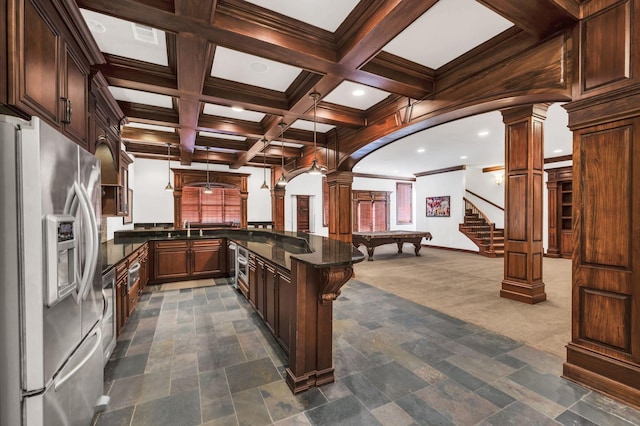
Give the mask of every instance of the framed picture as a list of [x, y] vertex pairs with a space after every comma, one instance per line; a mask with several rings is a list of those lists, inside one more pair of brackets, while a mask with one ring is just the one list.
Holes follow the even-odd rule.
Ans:
[[133, 222], [132, 217], [133, 219], [133, 191], [132, 189], [128, 189], [127, 198], [128, 211], [127, 215], [123, 217], [123, 223], [125, 224], [129, 224]]
[[426, 197], [426, 217], [450, 217], [450, 196], [438, 196], [434, 197]]

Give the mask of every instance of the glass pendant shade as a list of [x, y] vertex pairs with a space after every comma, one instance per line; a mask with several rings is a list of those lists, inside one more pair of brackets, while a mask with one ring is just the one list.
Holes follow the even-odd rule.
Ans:
[[169, 144], [167, 144], [168, 148], [167, 160], [168, 168], [168, 182], [166, 186], [165, 187], [165, 191], [173, 191], [174, 188], [173, 187], [171, 184], [170, 179], [170, 149], [171, 145]]

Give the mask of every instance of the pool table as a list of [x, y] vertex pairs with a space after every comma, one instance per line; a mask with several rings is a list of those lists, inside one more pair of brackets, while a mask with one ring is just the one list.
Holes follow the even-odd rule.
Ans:
[[431, 240], [432, 236], [429, 232], [405, 231], [396, 230], [394, 231], [360, 232], [353, 232], [352, 237], [352, 243], [356, 248], [362, 244], [366, 246], [368, 254], [368, 260], [373, 262], [373, 256], [375, 247], [386, 244], [396, 243], [398, 247], [398, 253], [402, 253], [402, 247], [404, 243], [412, 243], [415, 248], [416, 257], [420, 255], [421, 243], [422, 239]]

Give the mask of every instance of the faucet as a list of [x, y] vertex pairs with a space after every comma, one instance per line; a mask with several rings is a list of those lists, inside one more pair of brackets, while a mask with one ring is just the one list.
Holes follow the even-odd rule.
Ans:
[[187, 229], [187, 237], [190, 237], [190, 224], [189, 220], [184, 220], [183, 227]]

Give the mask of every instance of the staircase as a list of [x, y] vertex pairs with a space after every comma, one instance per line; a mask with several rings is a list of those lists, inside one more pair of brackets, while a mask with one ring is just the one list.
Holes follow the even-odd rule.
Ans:
[[465, 212], [464, 223], [459, 225], [459, 230], [474, 242], [479, 248], [479, 253], [484, 256], [489, 257], [504, 257], [504, 229], [496, 229], [495, 224], [488, 219], [487, 216], [465, 197], [464, 199], [465, 205]]

